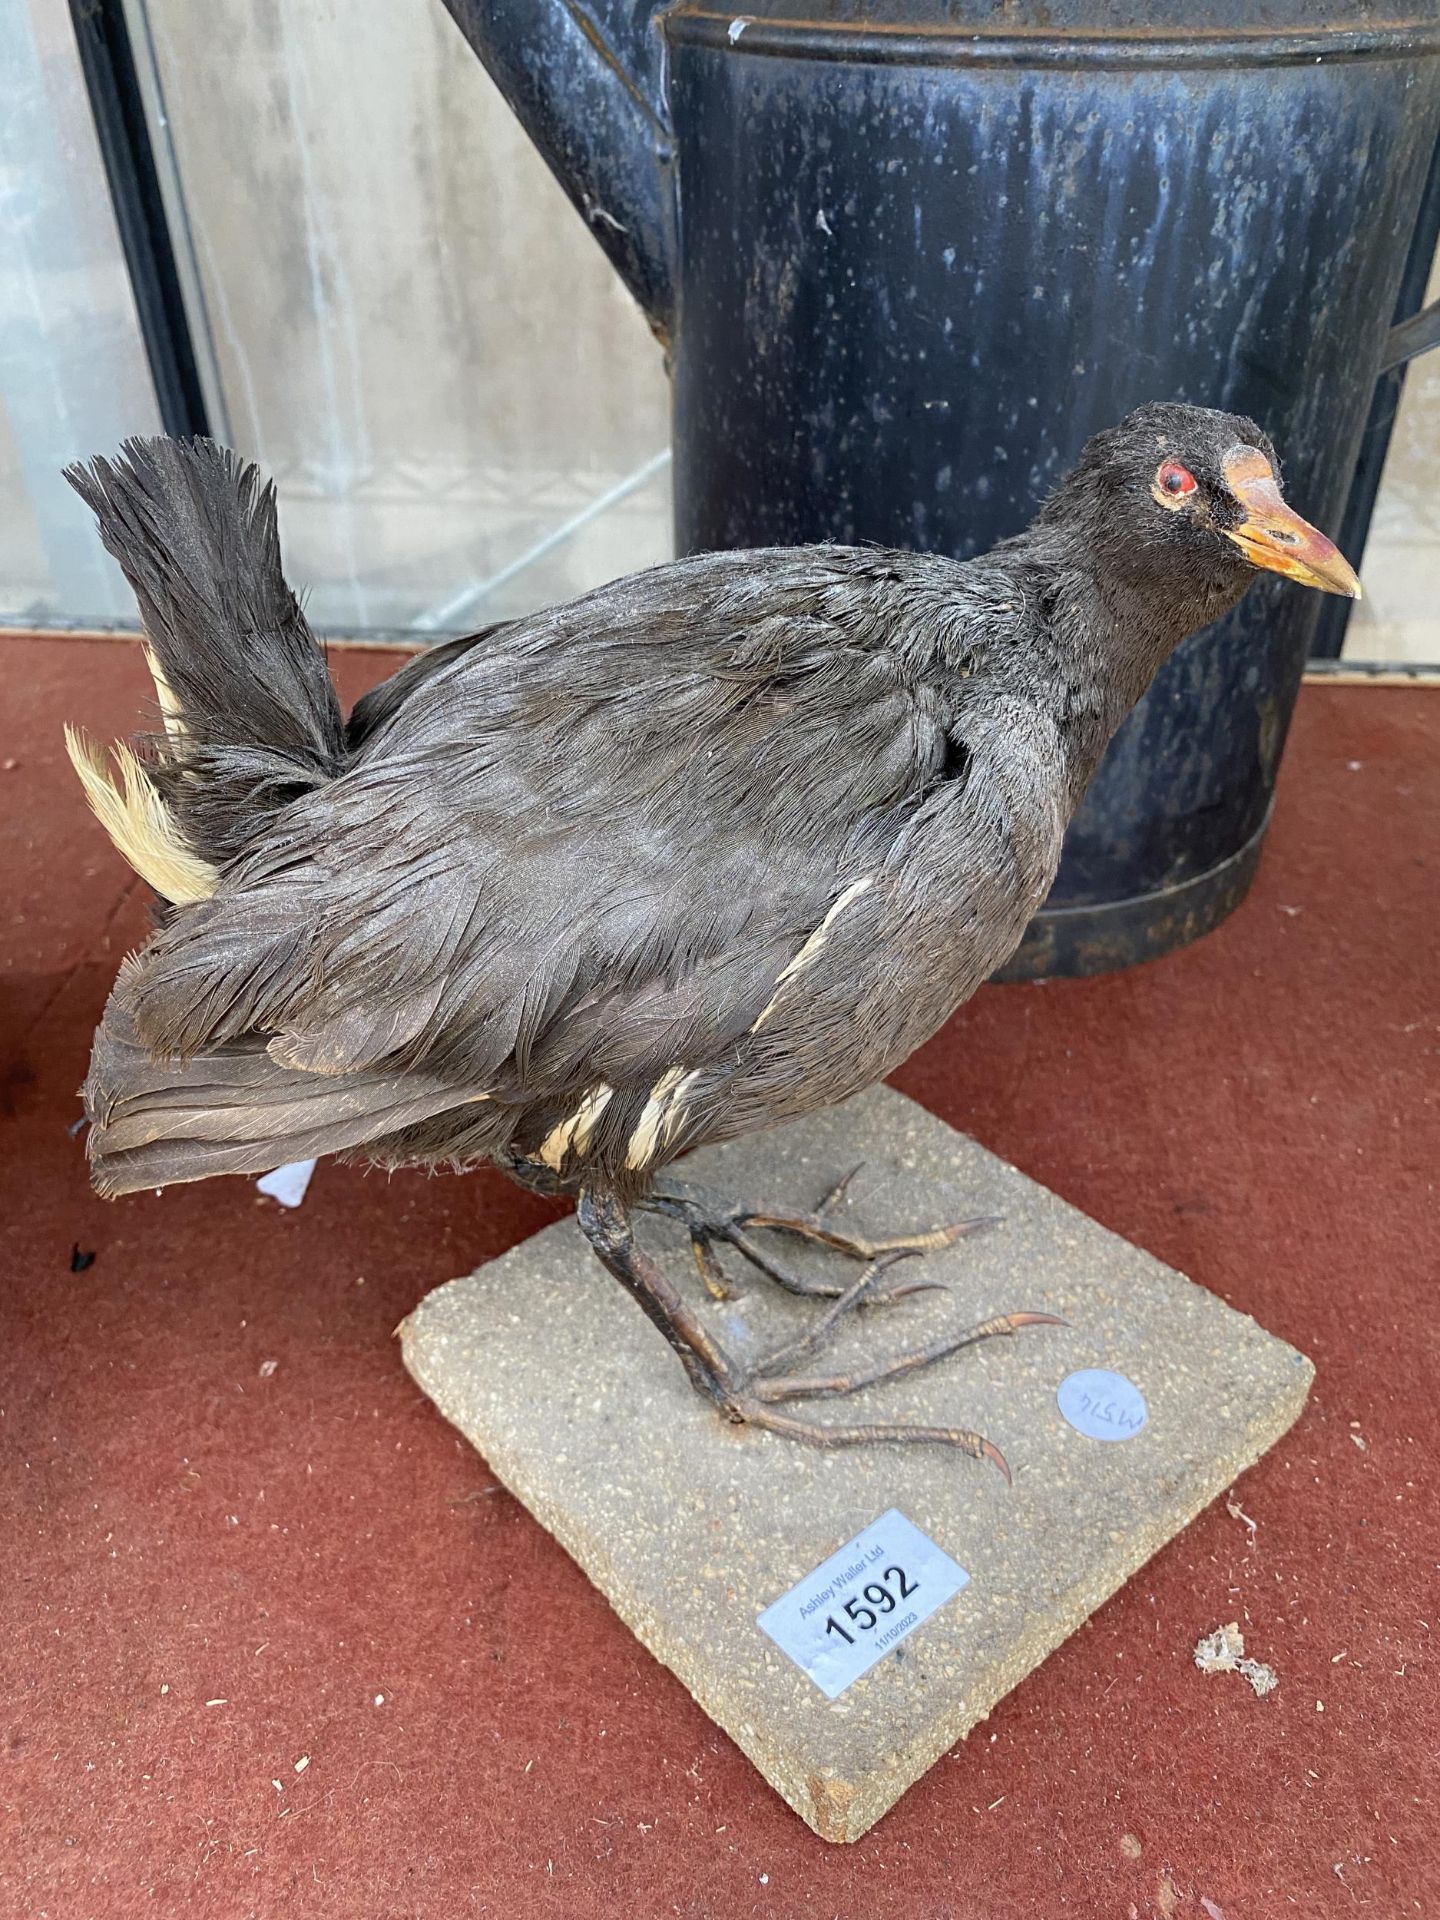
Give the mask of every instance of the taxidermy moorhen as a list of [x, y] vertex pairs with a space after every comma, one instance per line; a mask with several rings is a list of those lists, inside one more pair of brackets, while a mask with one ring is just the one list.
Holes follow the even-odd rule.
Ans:
[[[165, 731], [136, 750], [69, 741], [91, 804], [122, 853], [162, 899], [156, 932], [123, 966], [97, 1035], [85, 1093], [94, 1184], [106, 1196], [340, 1152], [391, 1167], [497, 1163], [523, 1182], [578, 1195], [578, 1220], [598, 1256], [663, 1331], [696, 1386], [730, 1418], [816, 1445], [937, 1440], [1005, 1465], [988, 1440], [959, 1428], [809, 1424], [780, 1410], [795, 1399], [845, 1393], [1052, 1316], [1017, 1312], [847, 1375], [802, 1370], [844, 1311], [915, 1290], [883, 1279], [894, 1258], [955, 1240], [964, 1225], [879, 1244], [844, 1237], [817, 1213], [778, 1217], [727, 1203], [664, 1172], [680, 1154], [839, 1102], [893, 1070], [1012, 952], [1053, 881], [1064, 831], [1112, 735], [1177, 644], [1236, 604], [1258, 568], [1353, 597], [1360, 584], [1335, 547], [1284, 503], [1274, 447], [1253, 421], [1179, 404], [1153, 404], [1093, 439], [1028, 530], [977, 559], [830, 545], [694, 555], [419, 655], [342, 717], [323, 656], [282, 574], [273, 490], [232, 454], [207, 441], [143, 440], [69, 473], [138, 598]], [[811, 1333], [749, 1367], [736, 1362], [632, 1233], [640, 1209], [681, 1220], [712, 1292], [726, 1286], [713, 1246], [724, 1242], [780, 1284], [828, 1299]], [[810, 1238], [863, 1264], [846, 1287], [794, 1273], [754, 1236], [765, 1228]]]

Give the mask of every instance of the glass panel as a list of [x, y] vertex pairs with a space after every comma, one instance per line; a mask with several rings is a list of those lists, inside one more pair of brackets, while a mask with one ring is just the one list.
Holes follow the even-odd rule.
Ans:
[[277, 477], [289, 569], [318, 625], [336, 629], [461, 630], [551, 601], [669, 555], [668, 397], [660, 353], [640, 315], [439, 4], [346, 10], [281, 0], [257, 8], [248, 0], [130, 0], [137, 59], [150, 67], [158, 147], [172, 152], [171, 213], [177, 244], [192, 247], [200, 353], [211, 360], [216, 430]]
[[[1437, 450], [1440, 446], [1440, 353], [1438, 349], [1413, 361], [1408, 368], [1361, 567], [1365, 598], [1352, 610], [1342, 654], [1348, 659], [1403, 663], [1440, 664], [1440, 493], [1435, 484]], [[1437, 251], [1424, 304], [1440, 299], [1440, 255]]]
[[135, 620], [134, 604], [119, 573], [97, 544], [90, 515], [60, 476], [65, 463], [112, 448], [126, 433], [159, 431], [158, 415], [67, 10], [49, 0], [0, 0], [0, 618], [11, 624]]

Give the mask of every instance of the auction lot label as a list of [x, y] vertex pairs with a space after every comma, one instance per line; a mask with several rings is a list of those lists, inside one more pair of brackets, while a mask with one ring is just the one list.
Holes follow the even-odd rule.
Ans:
[[836, 1698], [970, 1582], [970, 1575], [897, 1510], [892, 1509], [842, 1547], [757, 1616], [757, 1625], [831, 1700]]

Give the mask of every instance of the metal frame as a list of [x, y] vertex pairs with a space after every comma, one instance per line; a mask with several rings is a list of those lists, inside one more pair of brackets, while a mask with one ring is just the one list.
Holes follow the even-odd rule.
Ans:
[[[1405, 381], [1407, 362], [1380, 376], [1370, 410], [1337, 541], [1341, 550], [1361, 566]], [[1436, 146], [1393, 316], [1396, 330], [1421, 310], [1440, 235], [1440, 146]], [[1339, 659], [1354, 604], [1350, 600], [1327, 595], [1314, 632], [1311, 654], [1312, 659]]]
[[129, 30], [121, 0], [68, 0], [77, 48], [162, 422], [169, 434], [183, 436], [209, 433], [209, 416], [146, 117]]

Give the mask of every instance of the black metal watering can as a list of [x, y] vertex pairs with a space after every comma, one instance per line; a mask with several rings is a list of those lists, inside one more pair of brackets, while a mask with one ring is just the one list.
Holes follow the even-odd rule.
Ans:
[[[1440, 125], [1440, 24], [1434, 0], [1379, 18], [1365, 0], [1161, 0], [1149, 7], [1116, 0], [764, 0], [746, 12], [682, 0], [446, 0], [450, 10], [664, 342], [672, 378], [677, 543], [681, 550], [835, 539], [971, 553], [1020, 528], [1090, 434], [1148, 398], [1180, 398], [1256, 416], [1285, 454], [1287, 495], [1322, 527], [1339, 523]], [[1286, 730], [1320, 606], [1319, 598], [1266, 580], [1229, 619], [1184, 646], [1117, 738], [1071, 831], [1059, 877], [1008, 977], [1091, 972], [1161, 954], [1216, 925], [1243, 897], [1257, 864]], [[1389, 357], [1424, 345], [1425, 321]]]

